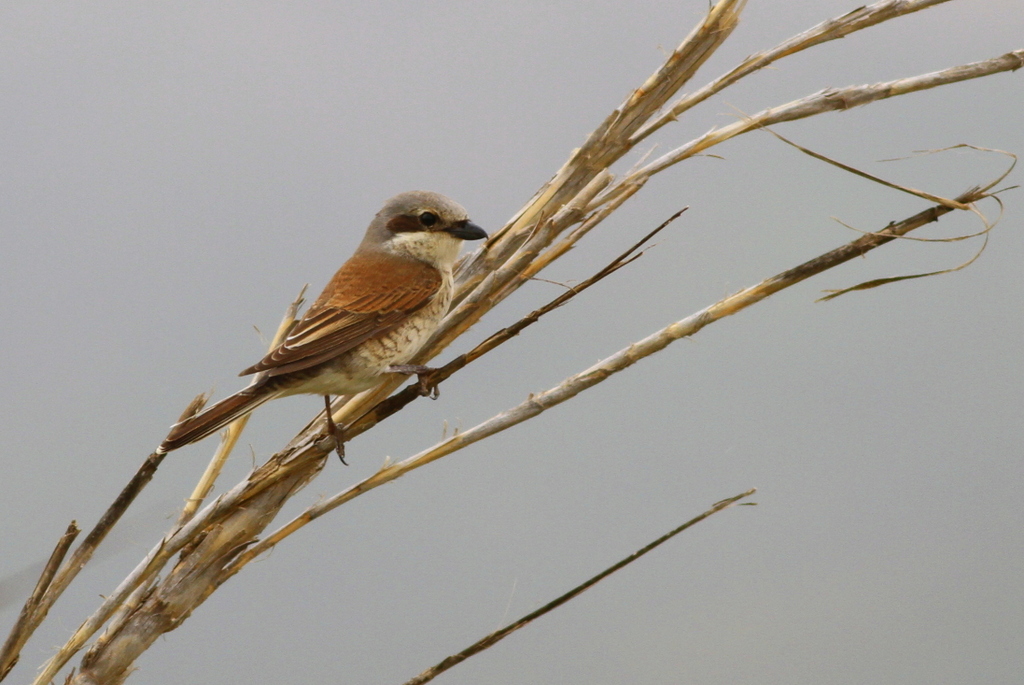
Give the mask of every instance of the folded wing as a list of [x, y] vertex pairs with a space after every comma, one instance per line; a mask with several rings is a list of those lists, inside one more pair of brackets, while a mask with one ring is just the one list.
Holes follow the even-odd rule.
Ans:
[[441, 274], [431, 265], [414, 260], [393, 258], [388, 255], [361, 255], [357, 254], [340, 268], [321, 295], [282, 343], [258, 363], [244, 370], [240, 375], [264, 372], [270, 377], [310, 368], [341, 355], [369, 339], [387, 334], [407, 320], [410, 315], [430, 303], [441, 287]]

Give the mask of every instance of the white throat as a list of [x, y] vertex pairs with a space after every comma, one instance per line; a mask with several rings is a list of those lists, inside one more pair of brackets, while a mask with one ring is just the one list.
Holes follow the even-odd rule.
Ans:
[[463, 241], [445, 232], [416, 232], [396, 233], [382, 245], [385, 250], [397, 256], [410, 257], [431, 264], [443, 272], [450, 272], [459, 254]]

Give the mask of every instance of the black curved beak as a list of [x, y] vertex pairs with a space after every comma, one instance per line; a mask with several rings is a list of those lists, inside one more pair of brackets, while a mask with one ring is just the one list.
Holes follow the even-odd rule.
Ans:
[[446, 231], [453, 236], [465, 240], [476, 240], [485, 239], [489, 236], [482, 228], [470, 221], [466, 220], [455, 223]]

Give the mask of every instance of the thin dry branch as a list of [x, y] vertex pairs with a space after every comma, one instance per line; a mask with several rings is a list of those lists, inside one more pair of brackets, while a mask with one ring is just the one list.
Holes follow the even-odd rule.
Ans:
[[18, 654], [6, 652], [8, 646], [19, 649], [31, 636], [45, 618], [50, 609], [63, 592], [92, 557], [96, 549], [145, 486], [152, 478], [166, 454], [154, 452], [146, 458], [136, 473], [103, 515], [83, 541], [64, 564], [39, 599], [31, 616], [23, 623], [16, 626], [20, 637], [13, 640], [9, 638], [3, 652], [0, 656], [0, 663], [12, 663], [17, 661]]
[[[19, 659], [17, 651], [24, 645], [45, 618], [49, 610], [94, 554], [96, 549], [141, 491], [153, 477], [166, 453], [155, 452], [147, 457], [140, 468], [99, 520], [83, 542], [75, 550], [71, 557], [47, 585], [42, 595], [34, 602], [35, 607], [30, 617], [23, 622], [20, 617], [0, 654], [0, 663], [13, 665]], [[187, 405], [179, 420], [197, 413], [207, 401], [209, 395], [199, 394]], [[65, 542], [70, 545], [73, 537], [68, 541], [66, 532], [58, 543], [58, 551]], [[0, 672], [0, 681], [5, 678], [10, 668]], [[61, 558], [67, 553], [65, 548]]]
[[32, 624], [38, 625], [47, 613], [40, 603], [72, 543], [80, 532], [76, 522], [72, 521], [60, 539], [45, 566], [30, 597], [26, 601], [13, 628], [0, 652], [0, 679], [3, 679], [18, 662], [21, 650], [31, 635], [31, 630], [25, 629]]
[[[931, 193], [895, 183], [864, 171], [797, 144], [768, 127], [762, 129], [777, 139], [807, 155], [848, 172], [887, 187], [933, 202], [955, 209], [967, 210], [970, 206], [959, 204], [949, 198], [942, 197]], [[1013, 167], [1011, 164], [1010, 169], [1000, 178], [1005, 177]]]
[[738, 495], [718, 502], [705, 512], [676, 528], [550, 602], [510, 624], [486, 636], [460, 652], [450, 656], [405, 683], [405, 685], [422, 685], [432, 680], [438, 675], [467, 659], [489, 648], [517, 630], [571, 600], [602, 580], [633, 562], [677, 535], [718, 512], [735, 505], [741, 500], [756, 493], [756, 487]]

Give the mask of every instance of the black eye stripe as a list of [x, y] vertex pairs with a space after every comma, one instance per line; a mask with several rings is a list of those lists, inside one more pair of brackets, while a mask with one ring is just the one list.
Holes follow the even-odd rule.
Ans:
[[423, 227], [416, 217], [403, 215], [393, 217], [389, 220], [387, 226], [393, 233], [416, 232], [422, 231]]

